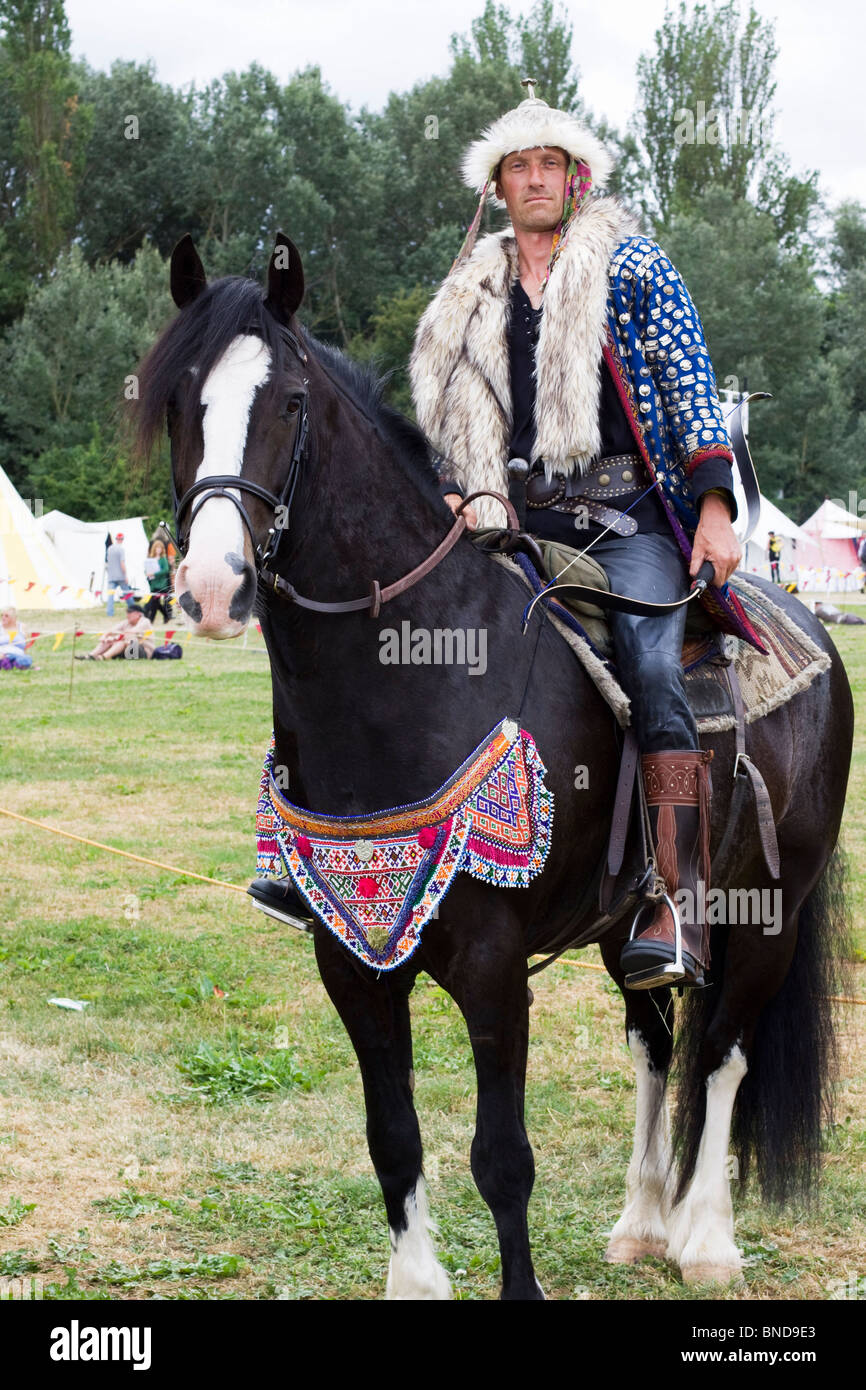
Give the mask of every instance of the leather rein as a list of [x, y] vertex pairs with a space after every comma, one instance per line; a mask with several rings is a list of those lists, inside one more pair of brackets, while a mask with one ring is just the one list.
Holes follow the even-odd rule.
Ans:
[[[213, 497], [225, 497], [237, 508], [254, 548], [256, 573], [267, 589], [302, 608], [327, 615], [369, 610], [370, 617], [377, 618], [383, 604], [406, 592], [428, 575], [451, 551], [468, 528], [462, 510], [480, 496], [492, 496], [505, 508], [508, 524], [497, 549], [506, 554], [523, 545], [538, 552], [531, 538], [521, 530], [517, 512], [509, 499], [499, 492], [481, 489], [464, 498], [455, 510], [455, 520], [448, 532], [426, 559], [393, 583], [383, 586], [374, 578], [367, 593], [354, 599], [329, 602], [307, 598], [272, 568], [284, 533], [288, 528], [290, 512], [308, 442], [309, 427], [306, 392], [298, 401], [298, 423], [284, 486], [279, 494], [241, 475], [211, 475], [194, 482], [178, 500], [172, 468], [172, 488], [178, 551], [185, 556], [193, 520], [204, 502]], [[713, 565], [705, 561], [686, 598], [670, 603], [655, 604], [602, 590], [571, 584], [560, 585], [576, 591], [575, 597], [589, 600], [600, 606], [650, 616], [673, 610], [700, 595], [713, 580]], [[238, 494], [244, 491], [272, 505], [275, 525], [269, 528], [264, 545], [256, 540], [253, 524]], [[308, 362], [308, 354], [298, 339], [288, 328], [281, 327], [281, 336], [304, 367]], [[185, 527], [182, 518], [189, 507], [189, 518]], [[277, 526], [280, 510], [286, 513]], [[545, 597], [555, 597], [555, 588]]]

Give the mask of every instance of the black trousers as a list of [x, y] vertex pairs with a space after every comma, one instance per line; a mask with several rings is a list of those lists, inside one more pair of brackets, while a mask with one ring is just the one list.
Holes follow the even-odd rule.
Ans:
[[171, 614], [169, 601], [170, 597], [169, 592], [152, 594], [143, 606], [145, 614], [151, 623], [155, 620], [157, 611], [161, 611], [165, 626], [171, 619]]
[[[632, 703], [632, 719], [641, 753], [698, 749], [697, 726], [687, 700], [681, 655], [687, 610], [685, 605], [669, 614], [650, 617], [608, 611], [619, 678]], [[589, 553], [606, 570], [612, 591], [651, 602], [669, 602], [686, 596], [690, 582], [686, 564], [673, 535], [640, 532], [625, 538], [610, 533], [593, 545]]]

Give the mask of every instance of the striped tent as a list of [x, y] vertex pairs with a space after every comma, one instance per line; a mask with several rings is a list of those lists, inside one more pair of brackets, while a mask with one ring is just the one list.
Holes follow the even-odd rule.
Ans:
[[75, 609], [95, 606], [97, 601], [70, 574], [52, 542], [41, 532], [29, 507], [18, 493], [5, 471], [0, 466], [0, 605], [10, 605], [21, 611], [36, 609]]

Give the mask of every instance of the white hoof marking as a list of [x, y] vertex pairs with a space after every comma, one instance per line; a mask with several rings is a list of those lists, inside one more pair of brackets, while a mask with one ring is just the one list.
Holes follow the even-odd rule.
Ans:
[[435, 1228], [429, 1216], [424, 1179], [420, 1176], [416, 1187], [407, 1197], [404, 1208], [407, 1224], [405, 1230], [390, 1233], [392, 1251], [386, 1288], [385, 1300], [447, 1300], [451, 1298], [451, 1287], [447, 1274], [436, 1258], [430, 1232]]

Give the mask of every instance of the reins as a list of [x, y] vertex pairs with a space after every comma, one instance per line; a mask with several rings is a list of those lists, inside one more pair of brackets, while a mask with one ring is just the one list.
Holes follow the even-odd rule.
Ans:
[[[455, 519], [449, 531], [424, 561], [385, 587], [374, 577], [365, 594], [349, 600], [334, 601], [316, 600], [302, 594], [273, 567], [282, 537], [288, 529], [291, 510], [310, 434], [306, 391], [298, 398], [298, 423], [284, 486], [279, 494], [241, 475], [215, 474], [195, 481], [178, 499], [172, 467], [171, 477], [176, 533], [172, 538], [182, 556], [186, 554], [192, 523], [205, 502], [215, 497], [226, 498], [236, 507], [252, 543], [257, 574], [266, 589], [306, 610], [329, 615], [368, 611], [372, 619], [379, 615], [382, 605], [412, 588], [433, 571], [450, 552], [468, 529], [463, 510], [478, 497], [491, 496], [504, 507], [508, 522], [497, 549], [506, 554], [523, 544], [539, 558], [537, 545], [521, 529], [516, 509], [507, 497], [496, 491], [483, 489], [466, 496], [455, 510]], [[523, 627], [535, 602], [552, 597], [558, 589], [570, 588], [575, 598], [592, 602], [601, 607], [650, 616], [671, 611], [701, 594], [713, 580], [714, 566], [706, 561], [685, 598], [669, 603], [654, 604], [591, 587], [553, 581], [530, 603]], [[270, 527], [264, 544], [257, 541], [253, 525], [239, 493], [247, 493], [269, 504], [274, 510], [275, 525]], [[280, 327], [280, 335], [304, 367], [309, 361], [307, 352], [291, 329]], [[324, 364], [316, 361], [334, 386], [340, 386]], [[362, 409], [362, 413], [377, 428], [375, 420]], [[182, 520], [189, 507], [189, 518], [185, 527]], [[284, 513], [277, 526], [278, 513]]]

